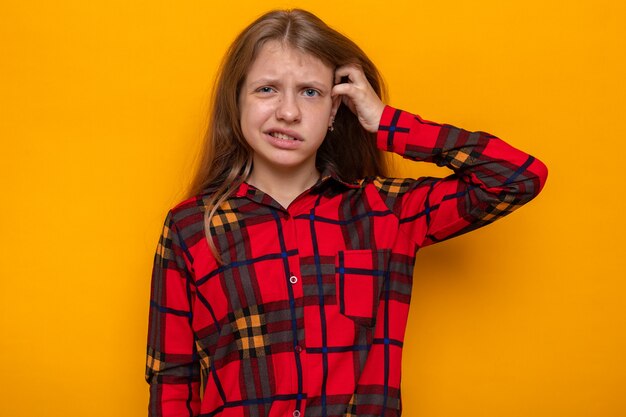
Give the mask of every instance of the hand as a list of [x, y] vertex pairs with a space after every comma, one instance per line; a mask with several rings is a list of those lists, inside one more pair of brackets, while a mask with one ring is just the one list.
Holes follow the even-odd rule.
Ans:
[[[373, 133], [377, 132], [385, 105], [380, 99], [368, 81], [361, 67], [355, 64], [349, 64], [337, 68], [335, 72], [335, 85], [332, 90], [332, 96], [341, 96], [343, 102], [357, 117], [362, 126], [368, 131]], [[347, 77], [347, 82], [340, 83], [343, 77]]]

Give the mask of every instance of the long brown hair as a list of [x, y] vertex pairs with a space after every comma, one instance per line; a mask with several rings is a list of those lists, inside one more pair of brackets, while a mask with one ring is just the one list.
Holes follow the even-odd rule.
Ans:
[[[210, 247], [217, 256], [213, 241], [209, 236], [210, 222], [218, 207], [246, 180], [252, 169], [252, 151], [242, 134], [238, 101], [239, 93], [248, 71], [261, 48], [267, 41], [280, 41], [285, 45], [314, 56], [333, 68], [348, 64], [359, 64], [374, 90], [384, 101], [386, 93], [383, 81], [376, 67], [361, 49], [352, 41], [327, 25], [312, 13], [300, 9], [271, 11], [261, 16], [240, 33], [228, 50], [219, 70], [212, 94], [212, 105], [208, 128], [197, 172], [190, 186], [189, 197], [207, 193], [207, 203], [205, 229]], [[317, 153], [316, 164], [321, 173], [328, 167], [343, 180], [349, 182], [366, 176], [386, 174], [385, 158], [376, 146], [375, 134], [366, 131], [360, 124], [357, 118], [343, 103], [339, 108], [335, 117], [334, 130], [328, 133]]]

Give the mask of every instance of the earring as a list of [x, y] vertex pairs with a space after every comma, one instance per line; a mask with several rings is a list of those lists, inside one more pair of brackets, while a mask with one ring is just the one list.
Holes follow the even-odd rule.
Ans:
[[331, 123], [329, 127], [328, 126], [328, 130], [329, 132], [333, 132], [334, 130], [334, 118], [332, 118], [331, 121]]

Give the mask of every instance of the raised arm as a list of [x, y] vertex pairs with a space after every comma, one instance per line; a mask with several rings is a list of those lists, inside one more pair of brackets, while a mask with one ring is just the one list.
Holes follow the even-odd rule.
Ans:
[[370, 132], [377, 132], [378, 147], [384, 150], [397, 153], [411, 160], [429, 162], [450, 168], [454, 173], [446, 178], [396, 179], [379, 178], [374, 182], [386, 204], [399, 218], [402, 229], [408, 233], [419, 247], [443, 240], [476, 229], [510, 213], [532, 199], [540, 192], [547, 178], [547, 168], [541, 161], [484, 132], [471, 132], [448, 125], [443, 125], [425, 120], [413, 114], [385, 106], [370, 86], [361, 69], [356, 65], [348, 65], [336, 69], [336, 81], [345, 80], [333, 87], [333, 94], [341, 96], [343, 101], [357, 116], [363, 127]]
[[381, 149], [397, 153], [411, 160], [430, 162], [450, 168], [454, 173], [446, 178], [396, 179], [380, 179], [375, 182], [388, 207], [396, 213], [400, 220], [401, 228], [405, 229], [420, 247], [462, 234], [490, 223], [510, 213], [528, 202], [539, 194], [547, 178], [547, 168], [542, 162], [524, 152], [485, 132], [471, 132], [448, 125], [442, 125], [424, 120], [418, 116], [387, 106], [383, 113], [378, 133], [378, 144]]

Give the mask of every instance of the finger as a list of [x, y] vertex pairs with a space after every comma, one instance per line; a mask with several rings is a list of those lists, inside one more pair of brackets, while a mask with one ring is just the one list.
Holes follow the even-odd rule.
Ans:
[[332, 88], [331, 93], [332, 96], [341, 95], [349, 96], [354, 94], [355, 87], [351, 84], [347, 83], [339, 83], [341, 84], [337, 84]]
[[335, 71], [335, 83], [340, 84], [343, 77], [348, 77], [349, 82], [358, 83], [360, 84], [367, 81], [364, 73], [360, 65], [356, 64], [348, 64], [338, 67]]
[[348, 66], [344, 66], [337, 69], [335, 73], [335, 83], [342, 83], [342, 79], [343, 80], [347, 79], [346, 82], [358, 83], [360, 84], [366, 81], [366, 77], [360, 68], [352, 65]]
[[353, 84], [349, 83], [342, 83], [334, 86], [331, 92], [331, 96], [341, 96], [344, 101], [348, 100], [353, 105], [349, 106], [354, 110], [356, 107], [360, 107], [358, 103], [362, 103], [365, 99], [366, 96], [362, 90]]
[[356, 89], [352, 84], [343, 83], [335, 85], [331, 93], [332, 97], [341, 97], [342, 103], [348, 107], [353, 113], [357, 114], [357, 110], [353, 96]]

